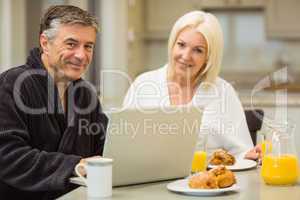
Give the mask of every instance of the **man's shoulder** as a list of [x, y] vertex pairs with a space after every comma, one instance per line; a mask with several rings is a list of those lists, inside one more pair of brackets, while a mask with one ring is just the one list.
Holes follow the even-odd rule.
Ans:
[[23, 74], [23, 73], [27, 71], [27, 66], [25, 65], [20, 65], [22, 66], [13, 67], [5, 71], [0, 74], [0, 86], [2, 86], [5, 82], [6, 84], [13, 83]]
[[81, 79], [74, 81], [73, 82], [73, 87], [75, 87], [77, 89], [82, 89], [82, 91], [88, 91], [92, 90], [93, 92], [97, 92], [96, 87], [89, 81], [81, 78]]
[[88, 81], [83, 79], [78, 79], [80, 80], [74, 81], [72, 86], [74, 90], [73, 91], [83, 96], [88, 99], [94, 98], [98, 98], [98, 93], [96, 88], [92, 83]]

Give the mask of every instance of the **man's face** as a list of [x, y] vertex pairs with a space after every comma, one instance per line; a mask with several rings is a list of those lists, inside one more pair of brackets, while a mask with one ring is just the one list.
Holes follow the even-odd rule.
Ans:
[[47, 38], [46, 45], [42, 45], [43, 49], [43, 53], [46, 57], [45, 65], [53, 71], [57, 77], [61, 78], [65, 78], [69, 80], [76, 80], [80, 78], [86, 70], [92, 59], [93, 51], [96, 39], [96, 32], [94, 28], [90, 26], [84, 26], [80, 24], [76, 24], [72, 25], [60, 25], [57, 32], [55, 37], [50, 42]]

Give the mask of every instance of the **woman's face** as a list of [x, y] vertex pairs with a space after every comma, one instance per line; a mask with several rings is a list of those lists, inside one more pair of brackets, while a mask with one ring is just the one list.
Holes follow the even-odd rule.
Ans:
[[182, 30], [179, 34], [176, 40], [173, 48], [171, 57], [174, 71], [176, 76], [180, 76], [188, 81], [192, 81], [196, 79], [199, 74], [206, 64], [207, 56], [207, 44], [205, 39], [203, 35], [195, 30], [194, 28], [189, 27]]

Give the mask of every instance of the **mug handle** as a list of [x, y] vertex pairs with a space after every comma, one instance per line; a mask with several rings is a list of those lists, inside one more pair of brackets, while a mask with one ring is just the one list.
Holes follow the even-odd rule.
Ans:
[[86, 186], [87, 184], [87, 179], [83, 176], [80, 174], [79, 169], [81, 167], [83, 167], [86, 171], [86, 167], [85, 164], [79, 163], [75, 166], [75, 172], [78, 177], [85, 183]]

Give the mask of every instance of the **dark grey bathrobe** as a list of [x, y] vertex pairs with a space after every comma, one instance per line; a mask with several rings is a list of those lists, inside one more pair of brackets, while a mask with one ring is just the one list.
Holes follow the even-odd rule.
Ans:
[[81, 158], [96, 155], [102, 155], [103, 148], [105, 137], [105, 132], [108, 120], [106, 116], [102, 113], [101, 106], [95, 92], [86, 81], [81, 79], [71, 83], [67, 92], [68, 96], [67, 107], [66, 111], [64, 112], [58, 96], [58, 91], [52, 79], [43, 66], [41, 61], [39, 49], [33, 49], [25, 65], [11, 69], [1, 74], [0, 79], [0, 200], [29, 199], [52, 199], [74, 188], [74, 185], [68, 184], [68, 178], [72, 175], [75, 165], [79, 162]]

